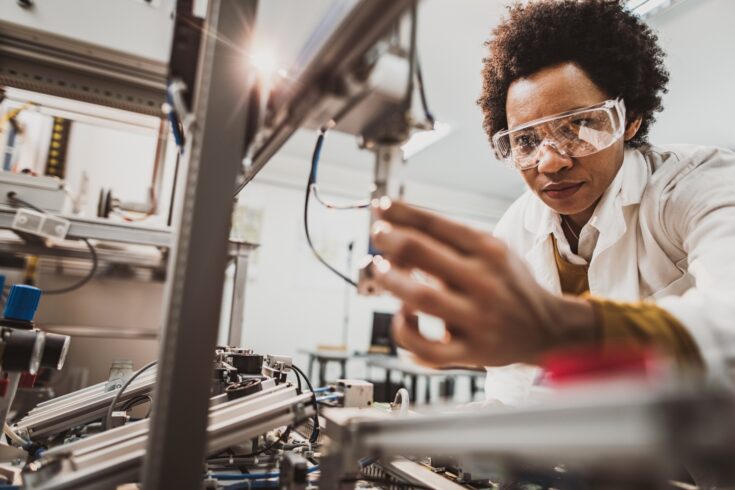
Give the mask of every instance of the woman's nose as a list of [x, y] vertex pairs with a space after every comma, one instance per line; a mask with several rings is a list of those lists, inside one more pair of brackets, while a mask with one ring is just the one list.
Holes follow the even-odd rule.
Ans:
[[554, 144], [545, 142], [540, 147], [537, 154], [537, 170], [541, 173], [557, 173], [563, 169], [570, 168], [573, 164], [572, 159], [568, 156]]

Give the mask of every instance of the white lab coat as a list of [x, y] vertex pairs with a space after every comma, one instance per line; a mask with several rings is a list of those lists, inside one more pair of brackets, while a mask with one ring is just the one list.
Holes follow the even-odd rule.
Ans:
[[[703, 356], [710, 376], [731, 383], [735, 378], [735, 153], [722, 149], [685, 145], [670, 145], [626, 150], [622, 167], [600, 201], [592, 217], [580, 234], [580, 254], [584, 241], [590, 251], [588, 277], [591, 294], [607, 298], [625, 301], [651, 300], [674, 316], [688, 329]], [[530, 191], [526, 191], [507, 211], [493, 232], [526, 260], [538, 282], [552, 292], [561, 292], [550, 234], [555, 236], [561, 253], [574, 262], [585, 263], [582, 258], [573, 256], [562, 230], [559, 216]], [[538, 369], [527, 366], [513, 365], [501, 368], [489, 368], [486, 384], [486, 396], [510, 404], [522, 403], [539, 373]]]

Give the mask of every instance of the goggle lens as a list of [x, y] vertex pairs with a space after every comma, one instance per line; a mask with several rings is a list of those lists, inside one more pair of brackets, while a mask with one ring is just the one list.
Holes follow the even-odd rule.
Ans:
[[622, 136], [624, 129], [624, 122], [622, 100], [606, 101], [600, 106], [542, 119], [534, 124], [528, 124], [514, 130], [498, 132], [493, 139], [498, 158], [511, 160], [519, 169], [532, 168], [538, 164], [538, 156], [543, 146], [550, 145], [563, 155], [571, 157], [583, 157], [606, 149]]

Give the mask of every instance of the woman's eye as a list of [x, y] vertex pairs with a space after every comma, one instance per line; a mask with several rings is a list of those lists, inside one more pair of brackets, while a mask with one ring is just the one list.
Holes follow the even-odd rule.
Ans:
[[535, 139], [530, 135], [519, 135], [513, 138], [513, 146], [521, 148], [527, 148], [535, 145]]
[[587, 118], [577, 118], [572, 121], [572, 124], [579, 127], [585, 127], [590, 126], [594, 123], [591, 119]]

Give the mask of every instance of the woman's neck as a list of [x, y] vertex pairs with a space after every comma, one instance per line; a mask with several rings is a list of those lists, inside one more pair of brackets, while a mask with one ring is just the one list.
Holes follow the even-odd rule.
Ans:
[[584, 226], [591, 218], [599, 201], [599, 197], [593, 204], [586, 209], [578, 213], [565, 215], [561, 215], [564, 233], [567, 238], [573, 252], [576, 254], [578, 250], [579, 237]]
[[572, 214], [565, 215], [566, 219], [574, 228], [575, 232], [578, 233], [591, 218], [601, 198], [596, 199], [593, 204], [584, 210], [580, 212]]

